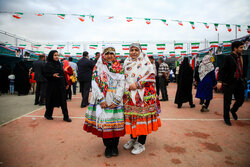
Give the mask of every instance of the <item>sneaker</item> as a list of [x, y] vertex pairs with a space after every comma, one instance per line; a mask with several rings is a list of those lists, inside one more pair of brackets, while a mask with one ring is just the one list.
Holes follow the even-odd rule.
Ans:
[[145, 152], [145, 145], [143, 145], [140, 143], [136, 143], [134, 146], [134, 148], [131, 152], [131, 153], [136, 155], [142, 153], [144, 150]]
[[123, 145], [124, 149], [128, 150], [132, 148], [134, 146], [135, 142], [135, 141], [136, 140], [132, 139], [130, 140], [125, 144]]

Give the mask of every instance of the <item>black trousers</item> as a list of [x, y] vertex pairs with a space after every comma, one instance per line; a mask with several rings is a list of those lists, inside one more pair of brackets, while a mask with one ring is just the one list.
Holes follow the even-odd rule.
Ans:
[[111, 138], [103, 139], [103, 141], [104, 145], [108, 148], [113, 148], [118, 147], [119, 141], [119, 137], [115, 137], [117, 138]]
[[208, 100], [200, 99], [200, 104], [205, 104], [206, 108], [208, 108], [210, 103], [210, 100]]
[[35, 99], [35, 103], [45, 103], [46, 91], [47, 83], [45, 82], [37, 82], [36, 87]]
[[[53, 111], [54, 107], [48, 102], [46, 102], [46, 110], [45, 115], [49, 117], [52, 117], [53, 113]], [[68, 114], [67, 103], [65, 99], [65, 103], [64, 101], [61, 106], [62, 112], [64, 116], [64, 120], [65, 119], [69, 118]]]
[[160, 90], [159, 78], [160, 77], [156, 76], [156, 92], [159, 97], [159, 88]]
[[224, 119], [230, 119], [230, 114], [229, 116], [231, 102], [232, 100], [232, 94], [234, 94], [235, 100], [235, 104], [234, 102], [232, 109], [231, 107], [231, 112], [237, 112], [239, 108], [240, 107], [241, 107], [244, 102], [244, 88], [243, 84], [241, 80], [237, 80], [235, 79], [232, 83], [227, 85], [223, 85], [224, 95]]
[[70, 101], [72, 97], [71, 84], [68, 89], [66, 91], [66, 99], [70, 99]]
[[81, 84], [81, 89], [82, 99], [81, 106], [87, 106], [89, 104], [88, 101], [89, 96], [89, 92], [91, 85], [91, 81], [86, 81], [88, 82], [83, 82], [79, 83]]
[[[143, 145], [144, 145], [146, 141], [147, 135], [141, 135], [138, 137], [138, 142]], [[133, 138], [132, 135], [130, 135], [131, 139], [135, 139], [136, 141], [137, 138]]]
[[76, 82], [72, 84], [73, 89], [73, 93], [75, 96], [76, 92], [77, 82]]
[[167, 80], [163, 77], [159, 77], [160, 88], [162, 96], [163, 101], [164, 100], [168, 100], [167, 87], [166, 89], [167, 84]]

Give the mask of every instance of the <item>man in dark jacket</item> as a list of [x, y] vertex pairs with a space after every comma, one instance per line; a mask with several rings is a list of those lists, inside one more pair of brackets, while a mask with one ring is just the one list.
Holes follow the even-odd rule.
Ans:
[[[248, 63], [247, 56], [242, 56], [243, 48], [243, 43], [239, 41], [236, 41], [232, 43], [232, 53], [229, 55], [225, 56], [221, 67], [220, 67], [217, 86], [218, 90], [220, 90], [223, 85], [224, 95], [224, 120], [226, 124], [226, 125], [231, 126], [230, 117], [229, 112], [231, 112], [234, 119], [235, 120], [239, 119], [236, 113], [239, 108], [244, 102], [244, 96], [245, 82], [246, 80]], [[234, 94], [235, 100], [236, 100], [232, 108], [230, 110], [230, 107], [232, 99], [232, 94]]]
[[84, 53], [83, 51], [83, 58], [80, 59], [77, 64], [78, 68], [78, 79], [80, 83], [80, 87], [82, 96], [81, 108], [82, 108], [86, 107], [89, 103], [88, 101], [89, 95], [89, 91], [91, 86], [92, 74], [93, 69], [94, 65], [94, 63], [93, 62], [89, 60], [88, 53], [86, 50]]
[[43, 54], [39, 56], [39, 60], [33, 62], [33, 68], [32, 68], [34, 72], [34, 80], [36, 80], [37, 84], [36, 88], [35, 101], [34, 105], [45, 105], [46, 89], [47, 79], [43, 76], [42, 72], [43, 74], [44, 67], [46, 63], [45, 62], [45, 54]]

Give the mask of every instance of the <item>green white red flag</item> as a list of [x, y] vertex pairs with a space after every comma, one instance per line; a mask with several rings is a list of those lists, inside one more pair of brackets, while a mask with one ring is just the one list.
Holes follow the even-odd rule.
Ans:
[[231, 32], [232, 30], [230, 24], [226, 24], [226, 25], [228, 32]]
[[37, 48], [37, 49], [42, 46], [37, 44], [35, 45], [30, 46], [33, 48]]
[[131, 17], [126, 17], [127, 22], [132, 22], [133, 20], [133, 18]]
[[89, 48], [92, 49], [97, 49], [98, 45], [89, 45]]
[[12, 15], [12, 16], [17, 19], [21, 19], [21, 18], [23, 14], [24, 13], [16, 12]]
[[169, 54], [171, 56], [175, 56], [175, 51], [170, 51]]
[[65, 18], [65, 14], [57, 14], [57, 15], [60, 19], [64, 19]]
[[124, 53], [124, 57], [128, 57], [129, 55], [129, 53]]
[[237, 25], [238, 30], [240, 33], [241, 29], [241, 25]]
[[120, 57], [120, 53], [116, 53], [116, 57]]
[[164, 52], [158, 52], [158, 56], [164, 56]]
[[94, 22], [94, 15], [91, 15], [89, 16], [92, 22]]
[[191, 49], [199, 49], [199, 47], [200, 43], [196, 42], [197, 43], [191, 43]]
[[218, 41], [213, 41], [211, 42], [210, 43], [210, 47], [218, 47]]
[[166, 20], [165, 19], [161, 19], [162, 22], [167, 26], [168, 26], [168, 24]]
[[146, 24], [150, 24], [151, 23], [151, 19], [149, 18], [145, 18]]
[[248, 27], [247, 32], [250, 33], [250, 25], [248, 25]]
[[191, 54], [193, 55], [197, 55], [198, 54], [198, 50], [192, 50]]
[[218, 28], [219, 24], [218, 23], [214, 23], [215, 31], [218, 31]]
[[156, 44], [157, 50], [165, 50], [165, 44]]
[[147, 52], [147, 56], [150, 57], [148, 56], [153, 56], [153, 52]]
[[43, 48], [49, 49], [52, 49], [53, 45], [47, 45]]
[[184, 26], [183, 25], [182, 21], [177, 20], [177, 21], [180, 26]]
[[59, 45], [58, 44], [57, 49], [64, 49], [65, 45]]
[[131, 45], [122, 45], [122, 50], [129, 50], [129, 46]]
[[85, 15], [81, 15], [77, 18], [82, 22], [86, 21], [85, 20]]
[[174, 44], [175, 48], [176, 49], [183, 49], [183, 43], [176, 43]]
[[223, 41], [223, 46], [226, 47], [230, 47], [231, 45], [231, 41]]
[[147, 46], [149, 45], [146, 44], [141, 44], [142, 51], [143, 50], [147, 50]]
[[72, 45], [72, 49], [80, 49], [80, 45]]
[[207, 23], [203, 23], [208, 30], [209, 26]]
[[181, 51], [181, 56], [183, 56], [187, 55], [186, 51]]
[[26, 45], [27, 44], [19, 44], [19, 47], [17, 48], [21, 49], [25, 49]]
[[37, 13], [36, 16], [43, 16], [45, 14], [43, 13]]
[[64, 55], [66, 57], [70, 57], [70, 52], [65, 52]]
[[76, 53], [76, 57], [82, 57], [82, 53]]
[[195, 28], [194, 22], [190, 21], [189, 23], [191, 24], [192, 29], [196, 29]]

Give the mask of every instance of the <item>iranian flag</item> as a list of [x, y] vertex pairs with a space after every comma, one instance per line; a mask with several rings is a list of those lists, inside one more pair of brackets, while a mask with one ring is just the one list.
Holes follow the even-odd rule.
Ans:
[[183, 43], [176, 43], [174, 44], [175, 48], [176, 49], [183, 49]]
[[70, 52], [65, 52], [64, 55], [66, 57], [70, 57]]
[[175, 58], [177, 59], [181, 57], [180, 55], [176, 55]]
[[122, 50], [129, 50], [129, 46], [131, 45], [122, 45]]
[[147, 56], [150, 57], [148, 56], [153, 56], [153, 52], [147, 52]]
[[82, 57], [82, 53], [76, 53], [76, 57]]
[[58, 45], [57, 49], [64, 49], [65, 45]]
[[191, 49], [199, 49], [199, 47], [200, 43], [191, 43]]
[[21, 49], [25, 49], [26, 45], [27, 44], [19, 44], [19, 47], [17, 48]]
[[238, 31], [241, 31], [241, 25], [237, 25], [238, 29]]
[[43, 51], [35, 51], [36, 56], [37, 55], [40, 55], [44, 53]]
[[43, 16], [45, 14], [43, 13], [37, 13], [36, 16]]
[[72, 49], [80, 49], [80, 45], [72, 45]]
[[164, 56], [164, 52], [158, 52], [158, 56]]
[[48, 49], [52, 49], [53, 45], [46, 45], [45, 48]]
[[116, 57], [120, 57], [120, 53], [116, 53]]
[[170, 51], [169, 54], [171, 56], [175, 56], [175, 51]]
[[210, 43], [210, 47], [218, 47], [218, 41], [213, 41], [211, 42]]
[[65, 58], [64, 56], [59, 56], [60, 61], [61, 60]]
[[129, 53], [124, 53], [124, 57], [128, 57], [129, 55]]
[[132, 22], [133, 20], [133, 18], [131, 17], [126, 17], [127, 22]]
[[209, 26], [207, 23], [203, 23], [208, 30]]
[[190, 21], [189, 23], [191, 24], [192, 29], [196, 29], [195, 28], [194, 22]]
[[151, 23], [151, 19], [149, 18], [145, 18], [146, 24], [150, 24]]
[[157, 50], [165, 50], [165, 44], [156, 44]]
[[40, 45], [33, 45], [30, 47], [35, 48], [39, 49], [38, 48], [42, 46]]
[[90, 15], [89, 17], [90, 17], [92, 22], [94, 22], [94, 15]]
[[218, 28], [219, 24], [218, 23], [214, 23], [215, 31], [218, 31]]
[[57, 15], [60, 19], [64, 19], [65, 18], [65, 14], [57, 14]]
[[89, 48], [92, 49], [97, 49], [98, 45], [89, 45]]
[[86, 21], [85, 20], [85, 15], [81, 15], [77, 18], [82, 22]]
[[226, 47], [230, 47], [231, 45], [231, 41], [223, 41], [223, 46]]
[[181, 51], [181, 56], [183, 56], [187, 55], [186, 52], [187, 51]]
[[177, 21], [180, 26], [184, 26], [183, 25], [182, 21], [177, 20]]
[[12, 46], [12, 44], [5, 44], [5, 46]]
[[230, 24], [226, 24], [226, 25], [228, 32], [231, 32], [232, 30]]
[[191, 54], [193, 55], [197, 55], [198, 54], [198, 50], [192, 50]]
[[141, 44], [142, 51], [143, 50], [147, 50], [147, 46], [149, 45], [146, 44]]
[[168, 26], [168, 24], [166, 20], [165, 19], [161, 19], [162, 22], [167, 26]]
[[21, 18], [23, 14], [24, 13], [16, 12], [12, 15], [12, 16], [17, 19], [21, 19]]
[[247, 32], [250, 33], [250, 25], [248, 25], [248, 27]]

